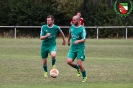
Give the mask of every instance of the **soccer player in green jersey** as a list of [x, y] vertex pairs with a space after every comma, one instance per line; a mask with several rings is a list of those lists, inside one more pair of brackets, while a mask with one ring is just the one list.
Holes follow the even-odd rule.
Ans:
[[[84, 67], [82, 62], [85, 60], [85, 47], [86, 33], [85, 28], [81, 25], [80, 24], [80, 17], [76, 15], [76, 16], [73, 17], [73, 25], [70, 27], [68, 39], [68, 45], [70, 45], [70, 39], [72, 40], [71, 43], [71, 45], [68, 53], [67, 60], [67, 64], [71, 66], [72, 66], [72, 67], [77, 69], [77, 76], [79, 77], [81, 76], [81, 72], [82, 74], [83, 79], [82, 82], [85, 82], [87, 78], [86, 73], [86, 71]], [[78, 64], [74, 63], [74, 61], [77, 56], [77, 63]]]
[[48, 53], [50, 53], [52, 60], [52, 68], [55, 68], [56, 56], [56, 36], [58, 32], [59, 32], [63, 40], [62, 46], [63, 45], [65, 45], [66, 41], [65, 43], [65, 38], [64, 34], [60, 28], [60, 27], [54, 24], [54, 17], [51, 15], [50, 14], [47, 18], [47, 24], [42, 26], [41, 31], [40, 38], [42, 41], [41, 50], [41, 54], [43, 66], [44, 71], [45, 71], [44, 73], [44, 77], [48, 77], [48, 70], [47, 61]]

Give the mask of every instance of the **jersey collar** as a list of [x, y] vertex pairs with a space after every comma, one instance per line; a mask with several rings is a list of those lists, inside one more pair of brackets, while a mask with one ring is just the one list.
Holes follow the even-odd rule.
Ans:
[[74, 25], [75, 28], [77, 28], [81, 27], [81, 25], [77, 26]]
[[54, 24], [50, 27], [47, 25], [49, 28], [53, 28], [54, 26]]

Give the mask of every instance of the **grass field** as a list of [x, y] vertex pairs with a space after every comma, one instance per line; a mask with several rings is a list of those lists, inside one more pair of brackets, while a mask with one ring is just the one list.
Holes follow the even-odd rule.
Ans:
[[[82, 78], [76, 76], [76, 70], [72, 68], [66, 64], [66, 58], [69, 47], [67, 46], [62, 46], [61, 44], [62, 42], [59, 38], [57, 41], [57, 61], [56, 65], [60, 73], [58, 77], [55, 79], [50, 77], [48, 78], [44, 78], [43, 76], [43, 72], [41, 59], [40, 54], [40, 48], [41, 40], [37, 39], [11, 39], [1, 38], [0, 41], [0, 88], [133, 88], [133, 40], [103, 39], [97, 40], [91, 39], [87, 39], [86, 44], [86, 59], [84, 63], [86, 68], [87, 72], [88, 79], [86, 83], [81, 82]], [[48, 68], [51, 69], [51, 59], [49, 56]]]

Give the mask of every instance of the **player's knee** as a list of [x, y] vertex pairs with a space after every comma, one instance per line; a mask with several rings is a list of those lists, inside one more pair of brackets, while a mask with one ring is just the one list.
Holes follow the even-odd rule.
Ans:
[[67, 61], [67, 64], [71, 64], [72, 62], [72, 60], [71, 59], [67, 59], [66, 63]]
[[43, 65], [47, 65], [47, 60], [44, 60], [42, 61]]
[[77, 63], [79, 67], [82, 67], [82, 63], [80, 62]]
[[56, 52], [52, 52], [51, 55], [52, 58], [56, 58]]
[[56, 58], [56, 54], [51, 54], [52, 59], [53, 58]]
[[50, 56], [55, 59], [56, 57], [56, 55], [54, 55]]

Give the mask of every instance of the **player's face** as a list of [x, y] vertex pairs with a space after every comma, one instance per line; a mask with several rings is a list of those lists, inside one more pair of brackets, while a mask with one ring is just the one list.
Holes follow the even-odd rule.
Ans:
[[73, 17], [73, 24], [77, 26], [78, 25], [78, 21], [77, 18]]
[[77, 15], [78, 16], [80, 17], [81, 15], [82, 14], [78, 12]]
[[54, 21], [54, 20], [51, 19], [53, 18], [47, 18], [47, 23], [49, 26], [53, 25]]

